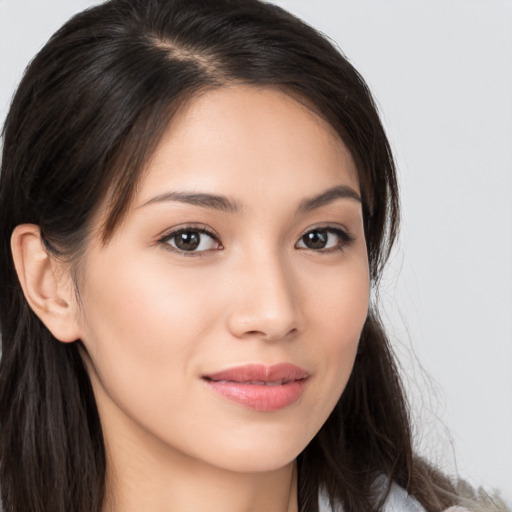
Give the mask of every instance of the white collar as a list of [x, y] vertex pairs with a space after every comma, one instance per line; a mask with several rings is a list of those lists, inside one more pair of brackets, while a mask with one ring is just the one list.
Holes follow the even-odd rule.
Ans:
[[[426, 512], [425, 510], [416, 499], [411, 496], [402, 488], [393, 482], [390, 491], [383, 507], [382, 512]], [[341, 506], [333, 510], [330, 506], [328, 498], [325, 490], [322, 490], [319, 495], [319, 512], [342, 512]], [[377, 481], [377, 485], [383, 489], [385, 489], [386, 479], [382, 475]]]

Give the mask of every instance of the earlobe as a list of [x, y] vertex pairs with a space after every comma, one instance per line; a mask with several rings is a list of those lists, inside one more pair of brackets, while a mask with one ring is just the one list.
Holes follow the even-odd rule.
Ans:
[[42, 241], [39, 226], [32, 224], [25, 224], [15, 227], [11, 239], [11, 247], [15, 268], [26, 300], [33, 311], [59, 341], [66, 342], [71, 342], [80, 338], [79, 327], [77, 317], [77, 306], [72, 279], [69, 271], [63, 263], [54, 258], [49, 254]]

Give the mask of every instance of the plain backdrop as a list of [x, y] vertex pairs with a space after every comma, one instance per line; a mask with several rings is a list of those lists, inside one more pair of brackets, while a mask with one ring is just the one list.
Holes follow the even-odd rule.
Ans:
[[[440, 464], [446, 471], [458, 473], [475, 484], [500, 489], [503, 496], [512, 501], [512, 0], [284, 0], [275, 2], [295, 13], [333, 39], [366, 79], [375, 94], [397, 158], [402, 192], [403, 220], [401, 238], [380, 292], [386, 323], [401, 361], [413, 410], [419, 450]], [[0, 123], [4, 119], [11, 96], [27, 63], [52, 33], [73, 13], [98, 2], [84, 0], [0, 0]]]

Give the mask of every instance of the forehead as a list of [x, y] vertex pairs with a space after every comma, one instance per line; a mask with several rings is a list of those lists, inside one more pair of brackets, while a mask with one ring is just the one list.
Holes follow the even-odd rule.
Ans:
[[356, 166], [346, 146], [331, 126], [310, 108], [284, 92], [274, 89], [237, 85], [207, 91], [191, 100], [174, 116], [141, 177], [136, 200], [139, 204], [164, 187], [192, 190], [207, 189], [212, 192], [226, 194], [233, 192], [236, 196], [243, 189], [253, 194], [266, 193], [274, 187], [275, 192], [303, 186], [321, 188], [342, 183], [359, 190]]

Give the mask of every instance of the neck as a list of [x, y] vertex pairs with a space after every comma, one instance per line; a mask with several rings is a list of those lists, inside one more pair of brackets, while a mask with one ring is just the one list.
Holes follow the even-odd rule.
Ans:
[[197, 512], [197, 510], [221, 510], [225, 512], [297, 512], [297, 474], [295, 461], [273, 471], [241, 473], [227, 470], [211, 465], [168, 448], [148, 451], [148, 446], [142, 446], [138, 443], [128, 443], [125, 437], [123, 440], [106, 439], [107, 459], [106, 501], [102, 512], [138, 512], [145, 509], [154, 512]]

